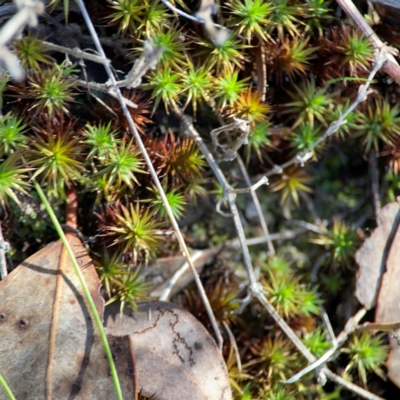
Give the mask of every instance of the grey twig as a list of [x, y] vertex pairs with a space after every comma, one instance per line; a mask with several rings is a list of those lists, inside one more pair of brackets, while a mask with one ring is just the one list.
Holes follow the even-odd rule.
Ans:
[[338, 350], [343, 346], [347, 339], [349, 335], [357, 329], [359, 321], [363, 318], [366, 313], [366, 309], [364, 308], [359, 311], [353, 317], [349, 319], [344, 329], [339, 335], [336, 339], [334, 346], [318, 359], [313, 362], [291, 378], [284, 382], [290, 384], [295, 382], [300, 379], [305, 375], [321, 366], [331, 360], [336, 355]]
[[9, 243], [4, 241], [4, 239], [2, 231], [1, 222], [0, 223], [0, 279], [4, 279], [7, 275], [8, 274], [7, 270], [7, 266], [5, 254], [10, 248]]
[[57, 45], [53, 43], [45, 41], [41, 41], [43, 47], [47, 50], [56, 51], [70, 55], [75, 57], [79, 59], [84, 59], [98, 63], [103, 64], [110, 64], [110, 59], [105, 59], [96, 55], [85, 52], [78, 48], [68, 48], [64, 46]]

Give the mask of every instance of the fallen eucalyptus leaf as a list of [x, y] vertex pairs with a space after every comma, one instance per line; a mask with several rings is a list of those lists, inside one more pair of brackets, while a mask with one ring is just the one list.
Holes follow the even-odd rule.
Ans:
[[[93, 322], [77, 276], [62, 243], [58, 241], [44, 248], [25, 261], [0, 282], [0, 372], [12, 390], [17, 399], [85, 399], [108, 400], [116, 398], [115, 392], [103, 346]], [[99, 313], [103, 315], [104, 301], [98, 294], [100, 284], [94, 267], [85, 249], [79, 240], [71, 234], [66, 234], [82, 271]], [[124, 398], [133, 398], [133, 377], [127, 373], [127, 368], [133, 367], [127, 351], [121, 356], [121, 337], [117, 343], [111, 343], [113, 354], [117, 356], [116, 365]], [[0, 387], [0, 399], [8, 398]]]
[[231, 400], [232, 396], [226, 366], [215, 342], [201, 323], [188, 312], [171, 303], [154, 301], [138, 302], [138, 310], [134, 315], [131, 310], [125, 309], [124, 314], [119, 314], [119, 305], [114, 303], [105, 308], [105, 328], [108, 335], [119, 336], [129, 335], [134, 347], [138, 388], [146, 397], [155, 394], [154, 400]]
[[381, 286], [382, 275], [389, 265], [389, 251], [391, 251], [392, 244], [396, 243], [395, 237], [400, 220], [400, 208], [399, 203], [391, 203], [382, 208], [378, 220], [378, 226], [373, 232], [370, 237], [366, 239], [355, 255], [356, 262], [359, 266], [356, 285], [356, 295], [361, 304], [367, 309], [371, 309], [375, 306], [378, 293]]
[[[356, 260], [360, 267], [358, 275], [356, 293], [359, 301], [369, 310], [376, 305], [375, 324], [393, 324], [397, 325], [400, 320], [400, 293], [399, 289], [400, 275], [400, 204], [396, 202], [384, 206], [379, 214], [378, 226], [361, 247], [356, 254]], [[388, 377], [400, 388], [400, 340], [396, 333], [398, 329], [394, 329], [390, 338], [390, 344], [391, 348], [387, 362]]]

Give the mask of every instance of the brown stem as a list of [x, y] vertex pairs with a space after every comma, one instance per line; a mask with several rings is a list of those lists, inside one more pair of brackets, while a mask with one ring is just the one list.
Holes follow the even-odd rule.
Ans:
[[77, 213], [78, 207], [77, 190], [75, 185], [71, 185], [70, 187], [66, 186], [66, 198], [67, 196], [66, 205], [66, 225], [74, 229], [77, 229]]

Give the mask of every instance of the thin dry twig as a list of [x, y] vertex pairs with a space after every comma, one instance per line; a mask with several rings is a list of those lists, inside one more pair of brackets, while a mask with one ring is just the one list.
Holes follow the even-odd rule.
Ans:
[[7, 266], [5, 254], [10, 248], [9, 243], [4, 241], [4, 237], [3, 236], [1, 222], [0, 223], [0, 279], [4, 279], [7, 275], [8, 274], [7, 270]]
[[[257, 279], [255, 272], [253, 268], [243, 228], [235, 201], [236, 195], [231, 188], [216, 161], [213, 155], [209, 150], [193, 125], [191, 119], [184, 114], [178, 107], [174, 107], [174, 111], [181, 121], [184, 129], [191, 138], [196, 142], [223, 189], [231, 211], [231, 215], [233, 219], [242, 251], [243, 258], [248, 278], [248, 293], [245, 299], [241, 300], [242, 305], [238, 311], [239, 314], [250, 302], [254, 296], [267, 311], [280, 328], [292, 342], [300, 352], [310, 363], [314, 363], [317, 359], [296, 335], [296, 334], [281, 316], [277, 312], [273, 306], [266, 297], [261, 284]], [[369, 400], [382, 400], [378, 397], [352, 383], [348, 382], [325, 367], [318, 371], [321, 384], [325, 383], [326, 377], [344, 386], [348, 389]]]
[[102, 64], [110, 64], [110, 59], [105, 59], [94, 54], [91, 54], [87, 52], [83, 51], [77, 47], [72, 49], [64, 46], [57, 45], [53, 43], [41, 40], [41, 43], [45, 49], [51, 51], [55, 51], [67, 54], [75, 57], [79, 59], [85, 59], [94, 62]]
[[[162, 186], [149, 156], [125, 103], [121, 92], [118, 86], [110, 65], [106, 64], [104, 66], [120, 103], [123, 112], [127, 120], [130, 130], [136, 141], [141, 151], [153, 180], [163, 202], [181, 248], [182, 253], [186, 258], [194, 275], [195, 281], [209, 318], [214, 331], [219, 348], [222, 350], [223, 339], [203, 286], [197, 273], [184, 239], [170, 206]], [[106, 59], [106, 56], [85, 6], [82, 0], [77, 0], [78, 4], [97, 50], [100, 55]]]
[[336, 355], [339, 349], [343, 346], [347, 339], [349, 335], [357, 329], [359, 321], [365, 316], [367, 310], [365, 308], [361, 308], [353, 317], [348, 320], [344, 329], [337, 337], [333, 347], [317, 360], [316, 360], [299, 372], [291, 378], [284, 382], [290, 384], [295, 382], [300, 379], [305, 375], [332, 360]]

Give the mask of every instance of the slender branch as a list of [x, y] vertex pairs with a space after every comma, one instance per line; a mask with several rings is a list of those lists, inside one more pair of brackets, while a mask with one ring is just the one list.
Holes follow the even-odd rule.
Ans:
[[[203, 286], [192, 261], [187, 247], [164, 191], [150, 158], [134, 123], [131, 115], [128, 110], [121, 92], [118, 86], [114, 75], [109, 64], [105, 64], [104, 67], [120, 103], [121, 107], [129, 126], [130, 130], [136, 141], [141, 151], [153, 180], [163, 202], [181, 248], [182, 252], [186, 258], [194, 275], [195, 282], [205, 307], [216, 337], [219, 348], [222, 350], [223, 339], [208, 299]], [[106, 56], [85, 6], [82, 0], [77, 0], [78, 4], [97, 50], [100, 55], [106, 59]]]
[[[271, 256], [275, 255], [275, 251], [266, 221], [264, 217], [258, 197], [255, 191], [253, 189], [250, 193], [256, 209], [264, 235], [266, 241], [268, 246], [269, 251], [269, 255]], [[251, 185], [251, 181], [243, 161], [239, 154], [236, 159], [243, 175], [246, 183], [250, 187]]]
[[[193, 16], [180, 10], [167, 0], [161, 0], [163, 4], [167, 7], [172, 11], [177, 14], [190, 20], [201, 24], [205, 24], [206, 20], [196, 17]], [[224, 29], [225, 29], [223, 26], [215, 23], [213, 23], [213, 26], [217, 28]]]
[[326, 376], [328, 378], [332, 381], [346, 388], [347, 390], [351, 391], [368, 400], [385, 400], [384, 398], [377, 396], [366, 390], [344, 379], [338, 375], [326, 368], [323, 368], [322, 371]]
[[9, 243], [4, 241], [4, 239], [2, 231], [1, 222], [0, 223], [0, 280], [4, 279], [7, 275], [8, 274], [7, 270], [7, 266], [5, 254], [10, 248]]
[[343, 346], [347, 339], [350, 334], [355, 331], [358, 327], [358, 322], [363, 318], [366, 313], [366, 309], [364, 308], [355, 313], [357, 314], [348, 320], [344, 329], [339, 335], [336, 339], [335, 345], [330, 349], [322, 356], [317, 360], [316, 360], [299, 372], [285, 382], [285, 383], [290, 384], [295, 382], [301, 378], [305, 375], [321, 366], [334, 358], [337, 353], [338, 349]]
[[105, 59], [96, 55], [88, 53], [83, 51], [78, 48], [73, 48], [73, 49], [58, 45], [55, 44], [50, 42], [45, 41], [41, 41], [41, 43], [46, 50], [58, 51], [59, 52], [68, 54], [75, 57], [79, 59], [84, 59], [98, 63], [103, 64], [110, 64], [110, 60], [109, 59]]

